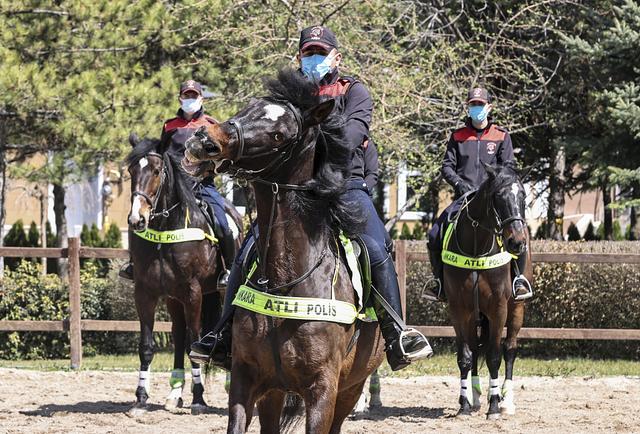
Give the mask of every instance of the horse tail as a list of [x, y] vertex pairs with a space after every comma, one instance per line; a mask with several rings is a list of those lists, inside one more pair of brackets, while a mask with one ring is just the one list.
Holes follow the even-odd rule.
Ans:
[[292, 393], [288, 393], [286, 396], [285, 403], [281, 416], [280, 423], [281, 432], [284, 433], [293, 432], [301, 419], [302, 413], [302, 409], [304, 401], [300, 395]]

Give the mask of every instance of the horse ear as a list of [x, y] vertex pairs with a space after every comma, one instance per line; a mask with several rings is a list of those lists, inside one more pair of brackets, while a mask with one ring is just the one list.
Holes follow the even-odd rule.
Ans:
[[498, 168], [487, 163], [485, 163], [481, 161], [481, 163], [485, 170], [490, 176], [495, 177], [497, 173]]
[[317, 125], [323, 122], [330, 114], [332, 112], [335, 105], [335, 99], [330, 99], [306, 111], [303, 116], [304, 118], [303, 123], [306, 128]]
[[136, 133], [135, 132], [131, 132], [129, 136], [129, 142], [134, 149], [137, 145], [139, 141], [139, 139]]

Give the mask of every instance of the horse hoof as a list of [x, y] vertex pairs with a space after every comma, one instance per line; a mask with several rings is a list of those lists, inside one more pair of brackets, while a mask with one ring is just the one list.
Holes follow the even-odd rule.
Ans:
[[126, 414], [130, 417], [135, 418], [142, 416], [147, 413], [149, 407], [145, 404], [143, 404], [135, 403], [132, 408], [130, 408]]
[[487, 415], [487, 420], [500, 420], [501, 418], [501, 414], [499, 413], [490, 413], [488, 414]]
[[380, 408], [382, 407], [382, 403], [379, 397], [372, 395], [369, 405], [369, 408]]
[[472, 413], [473, 412], [477, 412], [481, 409], [481, 405], [479, 404], [475, 405], [474, 404], [471, 408]]
[[500, 408], [502, 414], [504, 415], [508, 415], [510, 416], [515, 415], [516, 411], [516, 408], [514, 404], [502, 404]]
[[164, 408], [169, 411], [174, 411], [179, 408], [183, 408], [183, 399], [181, 398], [171, 398], [173, 399], [168, 399], [166, 400]]
[[206, 412], [207, 406], [202, 404], [194, 403], [196, 404], [191, 404], [190, 410], [192, 415], [200, 415]]

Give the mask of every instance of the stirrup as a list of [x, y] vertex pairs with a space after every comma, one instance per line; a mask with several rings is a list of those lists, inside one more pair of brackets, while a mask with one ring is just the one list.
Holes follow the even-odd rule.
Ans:
[[[402, 353], [403, 358], [409, 361], [413, 362], [413, 361], [431, 357], [433, 355], [433, 351], [426, 337], [419, 331], [413, 328], [408, 328], [401, 331], [399, 339], [399, 347]], [[411, 353], [407, 352], [404, 348], [403, 343], [403, 338], [410, 336], [417, 336], [421, 338], [426, 344], [426, 346], [419, 350]]]
[[[436, 302], [443, 302], [442, 293], [442, 284], [440, 279], [432, 277], [432, 279], [425, 283], [425, 286], [423, 287], [422, 298], [423, 298], [429, 301]], [[437, 292], [430, 289], [427, 289], [427, 285], [433, 281], [437, 282]], [[436, 294], [435, 296], [432, 294]]]
[[[527, 299], [532, 298], [533, 294], [532, 288], [530, 283], [525, 276], [521, 274], [521, 275], [515, 277], [512, 283], [512, 291], [515, 301], [522, 301]], [[524, 282], [528, 292], [519, 296], [516, 296], [516, 282], [519, 280]]]

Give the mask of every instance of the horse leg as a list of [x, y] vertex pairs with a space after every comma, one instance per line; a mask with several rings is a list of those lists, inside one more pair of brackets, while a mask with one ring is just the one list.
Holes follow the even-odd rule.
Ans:
[[[188, 300], [184, 304], [184, 315], [186, 320], [189, 343], [193, 342], [198, 340], [200, 336], [201, 324], [202, 294], [200, 285], [197, 281], [193, 281], [190, 286], [190, 290]], [[202, 414], [206, 409], [207, 405], [204, 399], [204, 387], [202, 380], [200, 364], [191, 361], [192, 371], [192, 395], [191, 414], [194, 415]], [[185, 346], [185, 351], [190, 347], [190, 343], [189, 346]]]
[[157, 298], [149, 294], [141, 288], [136, 288], [134, 296], [135, 300], [136, 308], [139, 318], [141, 331], [138, 352], [140, 361], [139, 378], [138, 386], [136, 390], [136, 402], [128, 413], [133, 416], [139, 416], [147, 411], [147, 401], [149, 397], [150, 385], [150, 365], [152, 361], [154, 353], [153, 344], [153, 333], [155, 310], [157, 303]]
[[500, 407], [503, 414], [514, 415], [516, 410], [514, 399], [514, 395], [512, 379], [513, 375], [513, 366], [516, 358], [517, 350], [517, 336], [523, 324], [524, 316], [524, 303], [513, 303], [508, 315], [507, 326], [507, 335], [503, 345], [503, 355], [505, 362], [505, 380], [502, 387], [502, 400]]
[[340, 391], [337, 395], [333, 420], [330, 430], [330, 434], [339, 434], [344, 421], [349, 415], [351, 411], [358, 402], [363, 391], [366, 381], [366, 377], [363, 381], [345, 390]]
[[471, 371], [472, 379], [472, 397], [473, 401], [472, 410], [476, 411], [480, 410], [481, 406], [481, 400], [480, 400], [482, 393], [480, 378], [478, 374], [478, 366], [479, 352], [476, 348], [476, 350], [472, 351], [472, 373]]
[[166, 305], [172, 321], [172, 334], [174, 345], [174, 361], [170, 381], [171, 390], [165, 402], [165, 409], [171, 411], [183, 406], [182, 394], [185, 383], [184, 358], [186, 340], [186, 324], [184, 314], [184, 308], [181, 302], [168, 296], [166, 300]]
[[499, 312], [494, 316], [494, 320], [490, 321], [489, 328], [488, 348], [486, 354], [487, 364], [490, 374], [489, 403], [489, 407], [487, 415], [487, 419], [494, 420], [500, 419], [500, 410], [499, 405], [500, 401], [499, 380], [499, 370], [501, 362], [501, 333], [506, 321], [506, 308], [504, 315]]
[[381, 389], [380, 384], [380, 379], [379, 374], [377, 368], [370, 377], [369, 389], [370, 395], [370, 399], [369, 408], [377, 408], [382, 407], [382, 404], [380, 396]]
[[241, 434], [247, 431], [251, 422], [255, 400], [255, 393], [257, 389], [257, 385], [253, 377], [251, 367], [247, 365], [241, 365], [234, 360], [232, 367], [229, 397], [229, 413], [227, 434]]
[[260, 430], [261, 434], [276, 434], [280, 433], [280, 419], [286, 396], [286, 392], [278, 390], [271, 390], [260, 399], [257, 403], [258, 413], [260, 424]]
[[468, 398], [468, 375], [472, 367], [472, 363], [473, 355], [470, 347], [463, 337], [459, 335], [456, 340], [457, 344], [457, 361], [460, 372], [460, 393], [459, 400], [460, 408], [458, 412], [459, 415], [467, 415], [471, 413], [472, 408]]
[[[334, 373], [326, 370], [324, 373], [319, 375], [315, 382], [305, 391], [304, 397], [306, 412], [306, 433], [323, 434], [329, 433], [333, 423], [336, 406], [338, 372]], [[351, 411], [356, 401], [353, 401], [352, 405], [345, 411]], [[357, 400], [358, 395], [354, 398]]]

